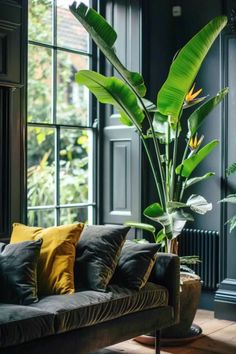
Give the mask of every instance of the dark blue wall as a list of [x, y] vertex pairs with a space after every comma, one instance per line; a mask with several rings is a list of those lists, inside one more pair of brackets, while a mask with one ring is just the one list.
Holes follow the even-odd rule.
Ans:
[[[215, 296], [215, 307], [217, 316], [236, 320], [236, 259], [234, 255], [236, 247], [236, 232], [230, 236], [225, 223], [229, 214], [235, 212], [227, 206], [217, 203], [228, 191], [225, 179], [225, 168], [236, 159], [236, 141], [235, 137], [236, 125], [235, 117], [236, 99], [236, 71], [235, 67], [236, 59], [236, 35], [232, 30], [234, 26], [226, 28], [210, 50], [196, 80], [196, 85], [203, 88], [203, 94], [212, 96], [225, 86], [230, 86], [229, 98], [225, 102], [211, 113], [201, 129], [205, 137], [204, 144], [217, 137], [221, 143], [200, 166], [195, 175], [201, 175], [209, 171], [213, 171], [217, 174], [210, 180], [203, 182], [190, 192], [203, 195], [208, 201], [213, 203], [213, 210], [206, 215], [197, 217], [193, 224], [188, 227], [219, 235], [220, 241], [219, 253], [214, 254], [216, 261], [215, 266], [219, 275], [219, 288]], [[123, 62], [127, 64], [130, 69], [141, 70], [144, 76], [148, 89], [147, 97], [155, 102], [157, 93], [168, 74], [168, 69], [175, 53], [199, 30], [208, 22], [217, 15], [224, 14], [230, 15], [232, 8], [236, 9], [236, 0], [183, 0], [179, 1], [171, 0], [142, 1], [123, 0], [107, 1], [103, 3], [105, 13], [110, 21], [115, 26], [119, 36], [117, 47], [118, 52]], [[138, 221], [142, 218], [142, 211], [144, 207], [157, 199], [152, 186], [153, 182], [145, 156], [141, 151], [140, 146], [134, 133], [129, 129], [120, 127], [118, 121], [109, 108], [106, 112], [105, 123], [103, 132], [104, 144], [103, 166], [101, 180], [103, 180], [103, 209], [101, 215], [101, 222], [112, 223], [121, 223], [126, 220], [130, 219]], [[121, 200], [121, 196], [116, 190], [116, 175], [119, 171], [112, 162], [113, 158], [116, 162], [123, 161], [123, 167], [128, 168], [126, 172], [127, 181], [123, 177], [122, 192], [125, 197]], [[173, 6], [181, 6], [181, 16], [175, 18], [172, 13]], [[105, 65], [104, 71], [111, 74], [109, 65]], [[118, 158], [120, 153], [125, 156], [124, 160]], [[136, 159], [143, 165], [133, 164]], [[208, 253], [213, 252], [208, 244]], [[125, 200], [131, 202], [126, 205]], [[112, 150], [114, 155], [110, 156]]]
[[[213, 210], [206, 215], [197, 217], [193, 224], [187, 226], [198, 229], [217, 231], [220, 236], [220, 247], [219, 254], [215, 255], [218, 260], [220, 279], [219, 289], [216, 293], [215, 302], [216, 316], [236, 320], [236, 259], [234, 255], [236, 247], [236, 231], [229, 235], [229, 231], [225, 223], [228, 217], [235, 212], [235, 208], [216, 203], [229, 192], [225, 179], [225, 169], [228, 165], [236, 160], [236, 141], [235, 137], [236, 125], [235, 111], [236, 105], [236, 33], [231, 30], [236, 27], [231, 22], [231, 26], [226, 28], [210, 50], [196, 80], [197, 87], [203, 87], [204, 94], [215, 95], [222, 87], [229, 86], [231, 92], [225, 102], [211, 113], [201, 129], [205, 137], [204, 144], [215, 138], [220, 140], [219, 146], [201, 165], [196, 172], [196, 175], [201, 175], [209, 171], [214, 171], [217, 175], [212, 179], [197, 185], [197, 189], [190, 191], [203, 195], [208, 201], [213, 203]], [[169, 65], [174, 54], [180, 48], [199, 30], [209, 21], [217, 15], [226, 14], [232, 18], [232, 9], [236, 9], [236, 1], [202, 0], [162, 1], [145, 1], [144, 10], [144, 36], [143, 45], [144, 75], [148, 81], [149, 91], [149, 97], [155, 100], [156, 92], [166, 77]], [[148, 183], [144, 195], [144, 205], [155, 200], [151, 184], [151, 177], [147, 171], [144, 177]], [[172, 6], [181, 6], [181, 17], [172, 17]], [[231, 192], [236, 190], [235, 178], [230, 179]]]

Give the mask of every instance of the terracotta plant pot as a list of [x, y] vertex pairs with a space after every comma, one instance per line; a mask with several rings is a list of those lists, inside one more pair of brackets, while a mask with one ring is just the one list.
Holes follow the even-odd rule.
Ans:
[[[201, 328], [196, 325], [192, 325], [197, 309], [200, 298], [201, 292], [201, 282], [200, 277], [194, 274], [182, 272], [180, 276], [181, 281], [180, 304], [180, 322], [177, 324], [162, 330], [161, 333], [161, 345], [179, 345], [184, 342], [194, 340], [201, 332]], [[155, 339], [152, 334], [141, 336], [135, 338], [136, 341], [143, 344], [151, 345], [155, 345]]]
[[192, 325], [197, 309], [200, 298], [201, 292], [201, 282], [199, 276], [194, 274], [181, 272], [181, 276], [180, 277], [181, 281], [180, 306], [180, 322], [177, 324], [163, 330], [162, 333], [162, 338], [182, 338], [190, 336], [191, 325]]

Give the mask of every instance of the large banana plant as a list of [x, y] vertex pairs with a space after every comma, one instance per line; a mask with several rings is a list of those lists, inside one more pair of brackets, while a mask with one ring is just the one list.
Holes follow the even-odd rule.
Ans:
[[[156, 105], [145, 98], [146, 89], [142, 74], [129, 71], [121, 62], [115, 52], [116, 32], [103, 17], [94, 10], [83, 3], [78, 4], [74, 2], [70, 7], [71, 11], [88, 32], [96, 44], [121, 77], [106, 77], [96, 72], [89, 70], [81, 70], [76, 75], [76, 83], [84, 85], [94, 94], [100, 103], [113, 105], [119, 113], [121, 124], [136, 128], [145, 149], [155, 183], [157, 202], [145, 208], [144, 215], [148, 218], [155, 221], [161, 225], [161, 230], [157, 233], [155, 228], [148, 224], [128, 222], [130, 225], [151, 232], [156, 242], [165, 246], [166, 251], [175, 252], [175, 237], [179, 236], [187, 220], [193, 220], [192, 212], [203, 214], [212, 209], [212, 204], [207, 202], [204, 197], [197, 195], [186, 196], [186, 190], [192, 185], [214, 176], [214, 172], [207, 172], [202, 176], [193, 176], [195, 169], [217, 146], [218, 140], [210, 141], [201, 148], [203, 137], [197, 138], [198, 131], [207, 116], [223, 99], [228, 92], [227, 88], [223, 89], [212, 98], [198, 97], [201, 90], [194, 92], [195, 80], [202, 63], [212, 45], [228, 21], [225, 16], [216, 17], [203, 28], [178, 52], [171, 65], [168, 76], [157, 95]], [[197, 108], [189, 117], [187, 123], [188, 128], [186, 132], [182, 130], [181, 122], [183, 110], [196, 104]], [[178, 154], [179, 145], [184, 143], [185, 140], [186, 144], [183, 155]], [[148, 139], [152, 143], [147, 143]]]

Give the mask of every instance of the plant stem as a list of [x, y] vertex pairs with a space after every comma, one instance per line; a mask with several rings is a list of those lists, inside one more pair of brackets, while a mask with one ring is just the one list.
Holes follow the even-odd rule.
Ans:
[[[183, 163], [186, 158], [189, 146], [190, 138], [188, 138], [188, 141], [187, 141], [185, 149], [183, 155], [181, 163]], [[183, 169], [183, 165], [182, 164], [181, 169], [178, 179], [181, 178], [181, 174]]]
[[167, 203], [170, 199], [170, 177], [169, 172], [170, 156], [169, 152], [170, 136], [170, 125], [168, 120], [167, 122], [167, 126], [166, 139], [165, 149], [166, 161], [165, 160], [166, 167], [166, 197]]
[[153, 175], [155, 183], [160, 200], [160, 203], [163, 209], [164, 204], [160, 187], [158, 180], [156, 171], [154, 166], [153, 163], [149, 150], [144, 137], [142, 130], [138, 124], [137, 124], [135, 119], [133, 119], [133, 116], [127, 111], [125, 106], [121, 105], [124, 111], [130, 119], [138, 131], [146, 152]]
[[165, 201], [163, 201], [163, 198], [159, 183], [157, 177], [156, 171], [154, 166], [152, 160], [149, 150], [142, 132], [140, 130], [139, 132], [140, 136], [146, 152], [152, 171], [156, 186], [157, 190], [160, 200], [161, 207], [163, 208], [165, 204]]
[[166, 237], [165, 240], [165, 253], [168, 253], [168, 241]]
[[[135, 95], [140, 103], [142, 107], [149, 124], [151, 130], [153, 141], [156, 156], [158, 164], [160, 175], [161, 180], [162, 194], [159, 187], [159, 183], [156, 180], [156, 186], [158, 183], [158, 187], [157, 190], [161, 203], [164, 208], [165, 211], [166, 209], [166, 198], [165, 185], [165, 181], [163, 167], [161, 161], [161, 155], [157, 139], [156, 138], [151, 118], [147, 109], [146, 108], [141, 96], [140, 95], [130, 83], [127, 79], [123, 74], [123, 73], [118, 70], [119, 73], [124, 80]], [[155, 181], [156, 179], [156, 171], [154, 174], [151, 162], [152, 160], [150, 155], [148, 152], [148, 158], [151, 165], [152, 170]], [[146, 154], [148, 150], [148, 149], [147, 145], [146, 147], [145, 145]]]
[[172, 200], [174, 199], [175, 181], [175, 171], [177, 159], [178, 138], [179, 120], [178, 120], [176, 129], [175, 134], [174, 144], [173, 155], [172, 169], [171, 182], [171, 192], [170, 199]]
[[182, 186], [180, 194], [179, 201], [181, 201], [183, 197], [184, 192], [188, 178], [186, 178]]
[[183, 163], [186, 158], [189, 146], [190, 138], [188, 138], [188, 141], [187, 141], [185, 149], [182, 157], [181, 164], [182, 164], [179, 175], [177, 181], [176, 189], [176, 194], [175, 198], [176, 200], [180, 200], [179, 197], [180, 199], [180, 194], [182, 189], [181, 186], [181, 180], [182, 176], [181, 176], [183, 168]]
[[163, 192], [163, 205], [165, 211], [166, 209], [166, 202], [167, 198], [165, 186], [165, 181], [163, 167], [161, 161], [161, 155], [158, 143], [153, 126], [151, 118], [143, 102], [141, 97], [138, 94], [137, 96], [142, 106], [146, 116], [148, 120], [149, 125], [151, 130], [153, 142], [155, 150], [157, 160], [160, 174], [161, 179], [161, 183]]

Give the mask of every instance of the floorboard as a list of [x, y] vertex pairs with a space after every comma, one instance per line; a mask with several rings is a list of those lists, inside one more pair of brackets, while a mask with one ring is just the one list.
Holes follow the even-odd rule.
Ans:
[[[214, 312], [203, 310], [198, 310], [197, 314], [194, 321], [197, 324], [203, 329], [203, 335], [199, 338], [191, 342], [181, 346], [171, 347], [162, 347], [161, 354], [232, 354], [236, 354], [236, 322], [214, 319]], [[127, 341], [101, 350], [92, 354], [154, 354], [154, 348], [152, 347], [143, 345], [138, 343], [133, 340], [129, 340]]]

